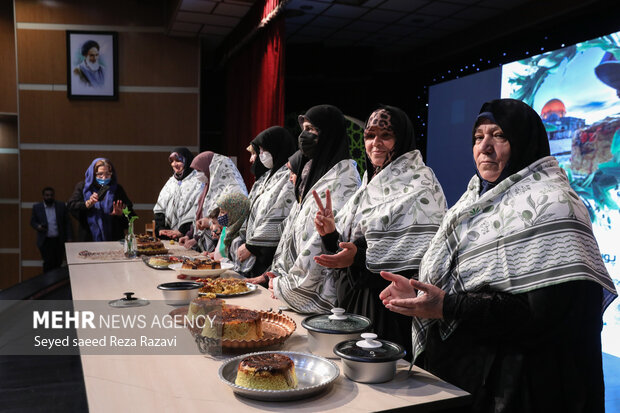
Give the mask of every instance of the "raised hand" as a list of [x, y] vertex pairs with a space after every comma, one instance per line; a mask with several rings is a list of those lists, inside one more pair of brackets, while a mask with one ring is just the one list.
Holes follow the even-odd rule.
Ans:
[[353, 243], [349, 242], [341, 242], [339, 245], [342, 250], [336, 254], [331, 255], [329, 254], [324, 254], [314, 257], [315, 262], [322, 266], [329, 268], [346, 268], [352, 265], [357, 251], [357, 247]]
[[333, 214], [331, 197], [329, 189], [326, 192], [326, 203], [324, 207], [322, 202], [317, 192], [315, 191], [312, 192], [316, 203], [318, 207], [318, 210], [314, 220], [316, 229], [320, 236], [324, 236], [333, 232], [336, 230], [335, 223], [334, 215]]
[[[380, 293], [380, 297], [383, 301], [384, 305], [390, 310], [405, 315], [415, 317], [431, 319], [443, 319], [443, 301], [446, 293], [438, 287], [412, 279], [408, 280], [404, 277], [394, 274], [386, 272], [381, 272], [381, 276], [387, 280], [393, 281], [390, 285]], [[417, 296], [417, 290], [425, 293]]]
[[118, 200], [113, 203], [113, 211], [112, 209], [111, 215], [121, 215], [123, 214], [123, 210], [125, 207], [125, 206], [121, 200]]
[[91, 208], [93, 205], [99, 201], [97, 193], [93, 193], [85, 203], [85, 204], [87, 208]]

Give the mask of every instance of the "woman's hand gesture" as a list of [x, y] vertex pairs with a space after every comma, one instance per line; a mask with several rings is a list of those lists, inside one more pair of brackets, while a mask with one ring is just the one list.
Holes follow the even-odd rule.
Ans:
[[[379, 296], [386, 308], [392, 311], [405, 315], [415, 317], [431, 319], [443, 319], [443, 300], [446, 293], [439, 287], [412, 279], [408, 279], [402, 276], [382, 271], [381, 276], [392, 283], [381, 292]], [[418, 290], [425, 293], [417, 296]]]
[[320, 236], [324, 236], [333, 232], [336, 230], [334, 217], [332, 209], [332, 204], [331, 197], [329, 189], [326, 192], [326, 203], [324, 207], [320, 198], [317, 192], [313, 191], [312, 193], [315, 199], [318, 209], [314, 220], [316, 229]]
[[349, 242], [341, 242], [339, 245], [343, 250], [333, 255], [327, 254], [323, 254], [314, 257], [315, 262], [322, 266], [329, 268], [346, 268], [352, 265], [357, 251], [357, 247], [353, 243]]

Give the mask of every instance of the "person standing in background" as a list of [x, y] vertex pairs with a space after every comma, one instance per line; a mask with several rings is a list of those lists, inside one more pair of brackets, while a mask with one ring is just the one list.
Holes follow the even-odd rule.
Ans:
[[55, 201], [55, 192], [53, 188], [49, 187], [45, 187], [42, 192], [44, 202], [37, 203], [33, 206], [31, 220], [31, 225], [37, 232], [37, 246], [40, 250], [43, 261], [43, 269], [44, 273], [52, 270], [61, 266], [65, 255], [64, 242], [73, 240], [73, 232], [67, 208], [63, 202]]

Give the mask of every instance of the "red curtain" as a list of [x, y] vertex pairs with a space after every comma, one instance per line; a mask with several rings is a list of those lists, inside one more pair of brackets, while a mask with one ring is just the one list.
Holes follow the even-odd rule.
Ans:
[[[249, 155], [245, 148], [257, 134], [268, 127], [284, 124], [284, 18], [280, 15], [268, 23], [266, 28], [260, 29], [250, 42], [241, 49], [230, 59], [227, 69], [227, 92], [225, 134], [227, 155], [236, 156], [239, 169], [249, 189], [253, 183], [253, 177], [250, 172]], [[266, 0], [266, 11], [270, 3], [278, 4], [278, 0]]]

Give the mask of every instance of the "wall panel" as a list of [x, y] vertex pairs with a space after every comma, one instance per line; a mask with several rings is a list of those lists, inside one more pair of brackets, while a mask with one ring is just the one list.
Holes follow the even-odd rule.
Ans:
[[167, 145], [196, 146], [198, 134], [198, 94], [146, 93], [122, 93], [118, 101], [69, 101], [65, 92], [20, 90], [20, 143], [102, 144], [109, 145]]
[[[196, 87], [198, 83], [198, 73], [199, 63], [198, 58], [199, 46], [196, 39], [174, 38], [158, 33], [119, 32], [118, 44], [119, 86]], [[19, 78], [21, 84], [67, 84], [66, 66], [66, 32], [62, 30], [42, 30], [20, 29], [17, 32]]]
[[14, 149], [18, 147], [17, 119], [15, 116], [0, 116], [0, 148], [4, 149], [6, 148], [10, 148]]
[[70, 0], [47, 2], [50, 6], [46, 6], [41, 0], [15, 0], [15, 6], [16, 22], [59, 24], [106, 25], [126, 25], [163, 26], [165, 0], [108, 0], [104, 1], [98, 0]]
[[19, 215], [19, 204], [0, 204], [0, 228], [2, 228], [3, 236], [0, 237], [0, 248], [19, 248], [19, 227], [17, 218]]
[[7, 153], [0, 153], [0, 199], [6, 198], [11, 199], [18, 199], [18, 173], [19, 169], [18, 164], [18, 154]]
[[67, 79], [66, 70], [66, 40], [65, 31], [55, 30], [17, 30], [18, 63], [19, 77], [20, 84], [66, 84]]
[[22, 266], [22, 272], [21, 270], [22, 277], [22, 281], [24, 281], [35, 277], [43, 273], [43, 269], [42, 266], [32, 267], [30, 267]]
[[19, 259], [19, 254], [15, 253], [0, 253], [0, 259], [2, 263], [2, 271], [0, 271], [0, 289], [5, 289], [19, 282], [19, 271], [20, 266]]
[[0, 113], [17, 113], [17, 91], [16, 68], [15, 40], [13, 16], [13, 8], [12, 1], [0, 1], [0, 63], [0, 102]]

